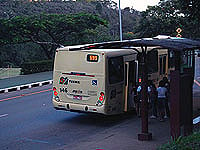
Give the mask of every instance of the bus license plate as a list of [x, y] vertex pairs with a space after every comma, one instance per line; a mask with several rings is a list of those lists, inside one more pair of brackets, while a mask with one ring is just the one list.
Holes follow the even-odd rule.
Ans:
[[80, 100], [82, 100], [82, 96], [73, 96], [73, 99]]

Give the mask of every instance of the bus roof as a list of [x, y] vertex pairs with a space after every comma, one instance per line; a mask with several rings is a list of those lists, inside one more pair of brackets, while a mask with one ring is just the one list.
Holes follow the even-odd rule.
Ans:
[[[76, 52], [81, 52], [79, 53], [84, 52], [92, 53], [107, 54], [105, 55], [109, 57], [114, 56], [129, 55], [133, 54], [137, 54], [137, 52], [132, 49], [89, 49], [83, 50], [79, 49], [81, 50], [76, 50]], [[69, 51], [68, 49], [72, 47], [70, 46], [68, 47], [66, 47], [58, 49], [60, 51]]]
[[199, 49], [200, 47], [200, 41], [198, 40], [193, 40], [185, 38], [181, 38], [166, 36], [156, 36], [158, 37], [150, 38], [135, 39], [131, 40], [115, 41], [106, 42], [89, 44], [82, 45], [70, 46], [58, 49], [59, 50], [65, 50], [74, 51], [78, 50], [95, 49], [93, 48], [100, 49], [117, 49], [124, 48], [137, 47], [135, 46], [142, 47], [150, 47], [159, 46], [163, 48], [170, 49], [172, 49], [176, 51], [190, 50]]
[[[119, 48], [108, 48], [110, 49], [102, 48], [97, 48], [96, 50], [96, 47], [92, 48], [93, 47], [89, 44], [84, 44], [86, 45], [80, 45], [68, 46], [56, 49], [59, 51], [81, 51], [88, 52], [103, 53], [109, 54], [112, 53], [117, 53], [119, 52], [123, 54], [127, 53], [131, 54], [135, 53], [135, 54], [139, 52], [143, 52], [142, 51], [141, 47], [135, 47]], [[151, 51], [153, 49], [162, 49], [162, 47], [158, 46], [155, 46], [151, 47], [147, 47], [147, 51]], [[88, 45], [88, 49], [86, 48]], [[85, 47], [84, 48], [84, 49], [81, 48]]]
[[134, 49], [91, 49], [89, 50], [82, 50], [85, 52], [93, 52], [100, 53], [104, 53], [109, 54], [107, 53], [112, 53], [116, 52], [117, 54], [117, 52], [124, 53], [136, 53], [136, 52], [132, 50]]

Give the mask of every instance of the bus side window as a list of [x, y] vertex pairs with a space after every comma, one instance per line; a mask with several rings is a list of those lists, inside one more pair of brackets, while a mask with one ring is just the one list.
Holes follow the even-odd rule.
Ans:
[[129, 69], [129, 81], [133, 84], [131, 85], [136, 85], [136, 76], [137, 70], [136, 72], [137, 67], [137, 63], [134, 61], [130, 62], [129, 61], [129, 66], [130, 64]]
[[175, 59], [174, 52], [171, 50], [169, 50], [168, 53], [168, 67], [170, 68], [174, 68], [175, 66]]
[[158, 72], [158, 59], [154, 59], [158, 57], [158, 51], [151, 51], [147, 53], [147, 65], [148, 63], [147, 67], [148, 71], [149, 74], [153, 73]]
[[163, 55], [159, 57], [160, 65], [160, 75], [162, 75], [166, 73], [166, 55]]
[[160, 56], [159, 59], [160, 65], [160, 69], [159, 67], [160, 71], [160, 75], [164, 74], [163, 73], [162, 70], [163, 72], [162, 65], [163, 67], [163, 63], [162, 59], [163, 61], [162, 56]]
[[163, 74], [167, 73], [166, 72], [166, 56], [163, 56]]
[[109, 82], [111, 84], [116, 84], [114, 83], [122, 82], [124, 79], [124, 70], [123, 57], [112, 57], [114, 58], [110, 58], [108, 61], [108, 65], [110, 66], [108, 66]]

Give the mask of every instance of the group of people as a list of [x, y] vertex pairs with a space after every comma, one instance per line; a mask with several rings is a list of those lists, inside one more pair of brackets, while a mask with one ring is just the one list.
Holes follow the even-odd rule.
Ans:
[[[154, 83], [150, 81], [148, 87], [148, 101], [150, 105], [152, 116], [151, 114], [150, 118], [157, 118], [161, 121], [164, 121], [164, 119], [170, 117], [169, 104], [168, 106], [169, 98], [169, 82], [167, 78], [168, 77], [163, 77], [163, 78], [159, 83], [157, 89]], [[136, 93], [134, 99], [135, 103], [136, 111], [138, 115], [139, 116], [140, 116], [141, 100], [141, 92], [142, 88], [141, 85], [137, 87], [137, 92], [133, 92]]]

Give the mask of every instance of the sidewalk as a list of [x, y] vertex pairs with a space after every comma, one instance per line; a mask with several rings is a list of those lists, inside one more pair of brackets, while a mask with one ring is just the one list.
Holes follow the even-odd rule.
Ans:
[[[72, 143], [68, 143], [66, 138], [66, 145], [59, 148], [56, 150], [155, 150], [163, 144], [169, 143], [171, 139], [170, 136], [170, 120], [169, 118], [167, 119], [163, 122], [161, 122], [156, 119], [150, 119], [149, 117], [149, 132], [152, 133], [152, 140], [150, 141], [139, 141], [138, 138], [138, 133], [141, 133], [141, 118], [138, 118], [136, 115], [132, 114], [128, 114], [128, 115], [127, 119], [124, 119], [123, 115], [121, 118], [122, 122], [112, 126], [106, 129], [86, 137], [85, 138], [84, 140], [79, 140], [79, 137], [77, 137], [77, 141]], [[199, 128], [199, 125], [195, 127], [195, 128]], [[96, 124], [96, 122], [94, 122], [94, 127]]]
[[[137, 116], [133, 114], [129, 114], [129, 118], [121, 123], [118, 124], [107, 129], [85, 138], [84, 140], [80, 141], [79, 140], [79, 144], [71, 144], [66, 142], [66, 146], [61, 147], [57, 150], [154, 150], [160, 146], [161, 145], [170, 141], [170, 130], [169, 119], [164, 122], [161, 122], [156, 119], [149, 119], [149, 130], [152, 134], [153, 139], [150, 141], [139, 141], [138, 138], [137, 134], [141, 132], [141, 118], [138, 118]], [[78, 141], [78, 136], [77, 139]]]
[[49, 72], [45, 72], [32, 74], [26, 75], [22, 75], [10, 78], [2, 79], [0, 79], [0, 89], [12, 87], [26, 84], [37, 82], [48, 80], [52, 80], [53, 76], [53, 72], [51, 71]]

